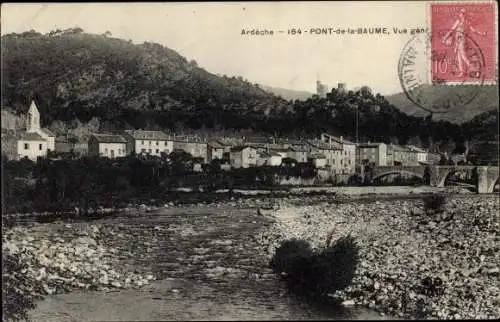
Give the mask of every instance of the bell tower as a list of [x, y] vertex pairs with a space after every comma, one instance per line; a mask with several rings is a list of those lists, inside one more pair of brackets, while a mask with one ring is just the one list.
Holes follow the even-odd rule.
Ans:
[[40, 130], [40, 114], [38, 110], [34, 101], [32, 101], [29, 109], [27, 114], [26, 125], [26, 131], [29, 132], [39, 132]]

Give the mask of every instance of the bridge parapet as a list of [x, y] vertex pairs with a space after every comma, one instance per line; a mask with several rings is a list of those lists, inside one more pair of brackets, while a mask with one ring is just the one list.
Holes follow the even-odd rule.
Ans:
[[431, 186], [444, 187], [446, 180], [449, 176], [458, 172], [465, 172], [468, 176], [472, 176], [477, 168], [477, 180], [476, 185], [478, 193], [492, 193], [496, 184], [499, 179], [499, 166], [493, 166], [456, 165], [431, 165], [427, 166], [377, 166], [372, 169], [370, 181], [372, 182], [376, 179], [391, 174], [412, 174], [418, 177], [428, 180]]

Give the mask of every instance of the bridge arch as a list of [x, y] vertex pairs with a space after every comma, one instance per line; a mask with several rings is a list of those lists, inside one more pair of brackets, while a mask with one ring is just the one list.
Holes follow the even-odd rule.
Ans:
[[498, 176], [495, 181], [494, 179], [491, 184], [488, 188], [487, 194], [488, 193], [493, 193], [494, 191], [495, 186], [498, 184], [500, 184], [500, 176]]
[[457, 168], [455, 169], [450, 169], [447, 171], [441, 174], [441, 178], [439, 179], [437, 187], [444, 187], [447, 179], [452, 175], [457, 174], [455, 173], [466, 172], [470, 170], [470, 169]]
[[377, 179], [393, 174], [408, 174], [419, 178], [423, 180], [424, 178], [424, 176], [419, 173], [411, 172], [413, 171], [399, 170], [391, 170], [393, 171], [388, 171], [375, 175], [371, 180], [371, 182], [373, 182]]

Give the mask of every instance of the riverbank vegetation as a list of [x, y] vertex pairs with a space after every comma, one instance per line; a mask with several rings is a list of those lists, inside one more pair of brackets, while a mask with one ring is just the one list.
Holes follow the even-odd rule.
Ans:
[[[91, 157], [56, 159], [39, 159], [36, 163], [26, 159], [15, 161], [2, 160], [3, 172], [3, 213], [13, 213], [48, 212], [55, 213], [76, 211], [85, 215], [91, 214], [101, 207], [114, 209], [127, 207], [128, 203], [160, 205], [167, 200], [173, 189], [187, 188], [208, 193], [221, 189], [267, 189], [271, 190], [287, 187], [280, 184], [294, 178], [301, 182], [321, 182], [316, 168], [307, 163], [290, 166], [273, 167], [268, 166], [234, 169], [223, 171], [218, 160], [206, 165], [201, 172], [193, 171], [194, 160], [188, 153], [174, 152], [159, 158], [147, 158], [135, 156], [114, 159]], [[324, 184], [331, 186], [344, 184], [325, 180]], [[395, 184], [402, 184], [401, 180]]]
[[290, 290], [296, 294], [311, 299], [325, 299], [329, 294], [346, 288], [351, 282], [355, 275], [356, 267], [359, 260], [359, 250], [354, 238], [350, 235], [339, 239], [333, 245], [329, 245], [330, 241], [329, 239], [325, 248], [314, 251], [311, 247], [310, 243], [304, 240], [293, 238], [289, 240], [285, 240], [277, 249], [270, 263], [271, 266], [275, 272], [283, 277]]

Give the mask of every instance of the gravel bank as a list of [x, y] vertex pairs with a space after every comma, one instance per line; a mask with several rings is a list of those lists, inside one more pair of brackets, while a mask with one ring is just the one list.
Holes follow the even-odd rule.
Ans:
[[[361, 258], [353, 284], [345, 290], [332, 295], [341, 298], [348, 305], [358, 305], [368, 307], [385, 314], [407, 318], [471, 319], [500, 318], [500, 303], [499, 274], [500, 252], [499, 201], [498, 197], [475, 198], [464, 196], [449, 197], [444, 213], [437, 215], [425, 215], [422, 200], [398, 200], [363, 203], [348, 202], [339, 204], [320, 203], [315, 205], [297, 206], [287, 203], [270, 215], [278, 221], [258, 237], [270, 258], [281, 241], [294, 237], [306, 239], [316, 248], [324, 246], [329, 232], [333, 230], [335, 239], [348, 234], [355, 236], [361, 248]], [[423, 294], [422, 282], [425, 277], [439, 278], [443, 281], [444, 293], [440, 295]]]
[[26, 274], [28, 279], [35, 281], [32, 291], [34, 295], [47, 295], [64, 293], [74, 289], [97, 290], [105, 290], [127, 288], [137, 288], [147, 284], [156, 278], [150, 273], [128, 270], [119, 263], [120, 255], [117, 249], [109, 246], [109, 233], [97, 225], [84, 223], [78, 224], [53, 224], [50, 228], [46, 225], [36, 225], [29, 227], [15, 227], [4, 231], [2, 235], [2, 252], [20, 255], [23, 261], [28, 262], [28, 268]]

